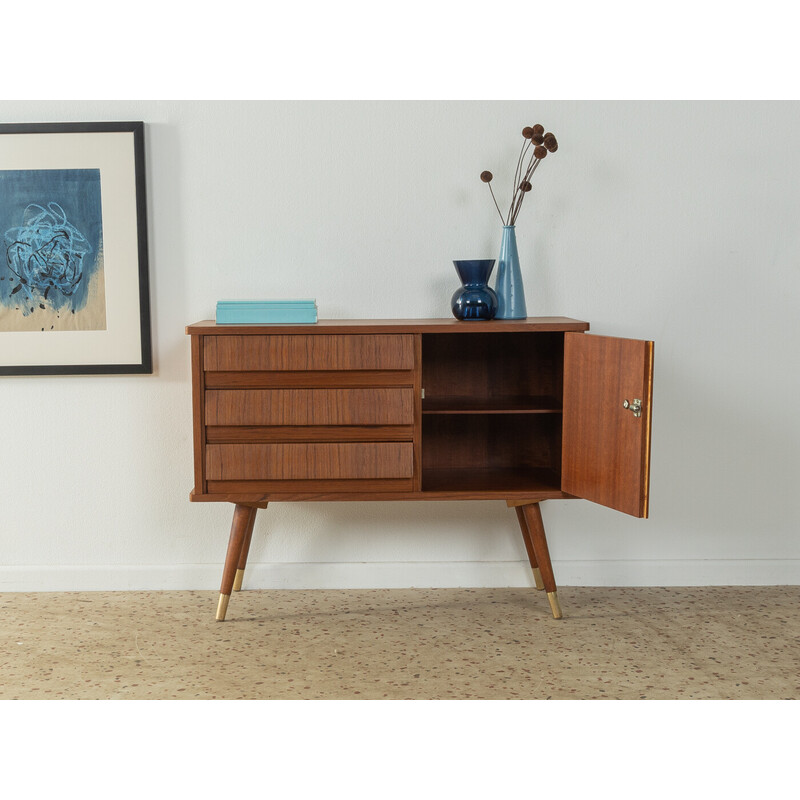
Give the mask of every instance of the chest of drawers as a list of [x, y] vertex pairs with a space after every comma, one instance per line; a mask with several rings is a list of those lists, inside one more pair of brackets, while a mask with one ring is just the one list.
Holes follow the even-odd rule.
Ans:
[[588, 323], [557, 316], [514, 321], [460, 322], [453, 320], [330, 320], [311, 325], [219, 325], [202, 321], [191, 326], [194, 445], [194, 486], [190, 500], [234, 503], [234, 515], [216, 618], [224, 620], [230, 594], [240, 588], [257, 509], [281, 501], [498, 499], [515, 508], [537, 587], [546, 589], [554, 617], [561, 615], [539, 504], [548, 499], [584, 498], [639, 517], [647, 517], [652, 396], [653, 342], [588, 335]]

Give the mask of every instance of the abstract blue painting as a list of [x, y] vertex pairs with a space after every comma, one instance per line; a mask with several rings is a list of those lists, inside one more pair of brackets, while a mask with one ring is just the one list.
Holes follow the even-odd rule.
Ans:
[[0, 170], [0, 234], [3, 238], [0, 262], [0, 331], [52, 330], [103, 330], [106, 326], [100, 169], [37, 169], [33, 170]]

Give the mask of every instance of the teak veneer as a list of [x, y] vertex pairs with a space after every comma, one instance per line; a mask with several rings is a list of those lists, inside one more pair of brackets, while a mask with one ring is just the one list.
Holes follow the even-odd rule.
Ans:
[[649, 470], [654, 342], [588, 335], [589, 323], [563, 317], [543, 317], [509, 321], [461, 322], [454, 320], [322, 320], [313, 325], [217, 325], [209, 320], [186, 327], [191, 337], [194, 441], [194, 501], [230, 502], [235, 505], [216, 618], [224, 621], [231, 592], [240, 590], [257, 509], [281, 501], [501, 499], [515, 509], [537, 589], [546, 590], [554, 618], [562, 617], [540, 509], [542, 500], [583, 498], [641, 518], [648, 515]]

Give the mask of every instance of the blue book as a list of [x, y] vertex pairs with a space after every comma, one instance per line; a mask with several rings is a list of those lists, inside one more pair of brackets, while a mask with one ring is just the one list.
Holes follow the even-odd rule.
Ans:
[[244, 299], [234, 300], [229, 299], [218, 301], [217, 305], [234, 306], [278, 307], [291, 306], [313, 307], [317, 305], [315, 299], [276, 299], [262, 300]]
[[312, 324], [317, 322], [317, 309], [315, 300], [294, 300], [276, 301], [218, 301], [216, 311], [216, 323], [221, 324]]

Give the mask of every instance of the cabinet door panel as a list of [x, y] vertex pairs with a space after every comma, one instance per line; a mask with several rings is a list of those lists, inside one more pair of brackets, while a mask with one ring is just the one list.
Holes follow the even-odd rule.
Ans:
[[[648, 506], [653, 364], [653, 342], [575, 333], [565, 333], [562, 469], [562, 491], [638, 517], [648, 517]], [[641, 400], [641, 415], [636, 417], [632, 410], [623, 406], [624, 400], [633, 405], [634, 400]]]

